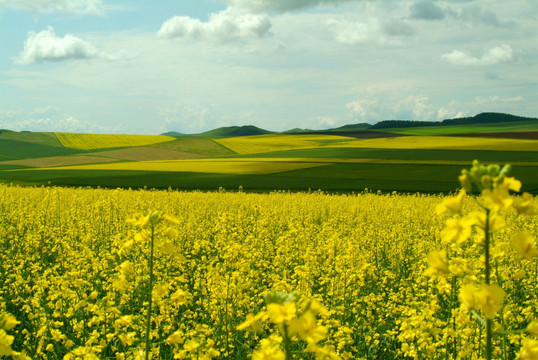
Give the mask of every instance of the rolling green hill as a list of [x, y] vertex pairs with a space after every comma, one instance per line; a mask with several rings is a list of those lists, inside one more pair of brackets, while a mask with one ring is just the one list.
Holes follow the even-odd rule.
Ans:
[[167, 133], [177, 139], [148, 145], [129, 146], [118, 149], [97, 149], [89, 151], [64, 147], [54, 133], [17, 132], [6, 130], [0, 130], [0, 182], [30, 185], [52, 184], [66, 186], [138, 187], [216, 190], [220, 187], [235, 189], [241, 187], [246, 191], [300, 190], [317, 189], [339, 192], [358, 192], [365, 188], [384, 191], [421, 192], [453, 192], [458, 186], [455, 176], [474, 159], [486, 162], [512, 163], [515, 176], [524, 182], [523, 190], [538, 193], [538, 120], [503, 114], [484, 113], [471, 118], [425, 124], [421, 122], [392, 121], [384, 124], [398, 127], [374, 128], [364, 123], [346, 125], [338, 128], [323, 130], [294, 129], [283, 133], [275, 133], [253, 126], [236, 126], [219, 128], [200, 134], [183, 135]]

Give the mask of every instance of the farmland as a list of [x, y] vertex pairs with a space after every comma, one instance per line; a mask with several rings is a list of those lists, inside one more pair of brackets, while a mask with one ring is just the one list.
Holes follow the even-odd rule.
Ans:
[[[185, 137], [36, 133], [3, 132], [0, 138], [7, 145], [1, 150], [0, 179], [3, 183], [134, 188], [169, 188], [191, 190], [241, 189], [251, 192], [265, 192], [275, 190], [307, 191], [320, 189], [332, 192], [357, 192], [366, 188], [386, 192], [396, 191], [437, 193], [454, 191], [458, 185], [453, 178], [449, 180], [442, 176], [475, 159], [514, 164], [514, 174], [523, 180], [527, 191], [538, 193], [538, 140], [521, 137], [536, 125], [533, 121], [507, 123], [456, 125], [420, 128], [344, 131], [317, 133], [248, 135], [248, 131], [257, 134], [264, 131], [246, 127], [209, 132], [213, 134], [244, 135], [240, 136], [211, 138], [190, 136]], [[486, 129], [495, 134], [510, 129], [504, 137], [487, 137], [488, 132], [478, 133], [471, 132]], [[465, 136], [455, 136], [456, 128], [461, 132], [466, 132]]]

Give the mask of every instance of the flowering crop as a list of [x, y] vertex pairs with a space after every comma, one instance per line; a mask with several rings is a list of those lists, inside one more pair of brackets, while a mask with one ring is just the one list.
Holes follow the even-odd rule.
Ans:
[[114, 134], [94, 134], [72, 133], [65, 133], [57, 132], [56, 135], [64, 147], [87, 150], [108, 148], [125, 147], [149, 145], [169, 141], [176, 140], [172, 137], [163, 135], [136, 135]]
[[[512, 204], [503, 211], [503, 221], [474, 217], [474, 224], [491, 224], [495, 240], [491, 248], [492, 285], [500, 287], [480, 289], [484, 262], [481, 256], [484, 234], [479, 225], [468, 226], [463, 217], [445, 219], [434, 212], [477, 213], [483, 208], [470, 196], [453, 197], [363, 193], [352, 195], [331, 195], [320, 192], [255, 194], [222, 191], [210, 193], [195, 192], [80, 189], [50, 187], [30, 188], [0, 185], [0, 355], [16, 358], [75, 359], [201, 358], [260, 359], [401, 359], [406, 358], [477, 359], [484, 355], [485, 332], [475, 313], [482, 318], [494, 317], [492, 351], [496, 358], [536, 359], [538, 351], [537, 308], [536, 218], [525, 215], [536, 211], [536, 201], [531, 195], [510, 196]], [[496, 199], [491, 206], [505, 206]]]

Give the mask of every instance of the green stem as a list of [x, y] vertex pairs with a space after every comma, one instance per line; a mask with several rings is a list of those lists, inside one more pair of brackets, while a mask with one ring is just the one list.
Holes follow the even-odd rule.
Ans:
[[292, 359], [291, 348], [291, 344], [289, 335], [288, 331], [288, 327], [286, 324], [282, 324], [283, 334], [284, 339], [285, 357], [286, 360], [290, 360]]
[[152, 290], [154, 278], [153, 270], [154, 262], [154, 232], [155, 230], [153, 224], [151, 227], [151, 241], [150, 246], [149, 269], [149, 278], [147, 294], [148, 296], [148, 309], [147, 316], [146, 333], [145, 340], [146, 344], [146, 348], [145, 359], [149, 360], [150, 346], [150, 329], [151, 325], [152, 305]]
[[[486, 285], [490, 285], [490, 274], [491, 270], [490, 267], [490, 239], [489, 228], [490, 210], [486, 208], [486, 213], [485, 230], [484, 228], [485, 236], [485, 281]], [[492, 360], [492, 331], [493, 319], [486, 319], [486, 360]]]

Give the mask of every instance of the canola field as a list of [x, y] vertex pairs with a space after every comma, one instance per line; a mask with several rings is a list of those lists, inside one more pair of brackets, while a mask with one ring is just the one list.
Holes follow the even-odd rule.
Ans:
[[[518, 180], [505, 176], [506, 168], [476, 164], [459, 178], [464, 190], [453, 196], [381, 194], [365, 192], [351, 195], [331, 195], [321, 192], [253, 194], [221, 191], [207, 193], [167, 191], [82, 189], [47, 187], [34, 188], [0, 185], [0, 355], [17, 359], [293, 359], [536, 359], [538, 355], [538, 300], [538, 271], [536, 242], [538, 203], [530, 194], [513, 195], [524, 188]], [[482, 196], [465, 195], [477, 187]]]
[[102, 149], [150, 145], [174, 140], [177, 138], [163, 135], [137, 135], [115, 134], [95, 134], [73, 133], [66, 133], [56, 132], [55, 135], [64, 147], [69, 148], [84, 150]]

